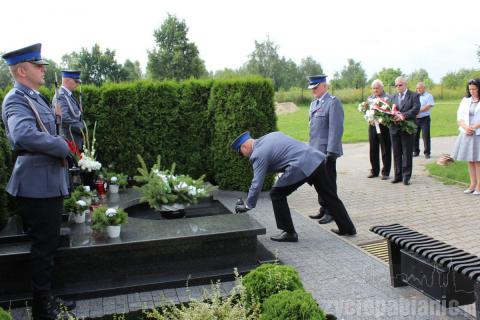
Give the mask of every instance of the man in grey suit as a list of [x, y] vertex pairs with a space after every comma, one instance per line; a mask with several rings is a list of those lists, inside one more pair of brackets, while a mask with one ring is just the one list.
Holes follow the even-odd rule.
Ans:
[[245, 212], [255, 207], [266, 176], [268, 172], [283, 173], [272, 188], [270, 193], [277, 226], [283, 232], [270, 238], [274, 241], [287, 242], [295, 242], [299, 240], [293, 224], [287, 200], [287, 196], [305, 183], [313, 184], [317, 192], [329, 209], [339, 229], [332, 229], [333, 232], [339, 235], [356, 235], [356, 230], [342, 202], [337, 196], [336, 189], [328, 175], [324, 154], [317, 150], [280, 132], [273, 132], [256, 139], [251, 138], [249, 132], [245, 132], [232, 142], [232, 148], [244, 156], [249, 158], [253, 168], [253, 178], [248, 194], [246, 204], [239, 204], [235, 207], [236, 212]]
[[[310, 133], [309, 145], [327, 155], [326, 163], [327, 175], [334, 188], [335, 194], [337, 191], [337, 185], [336, 180], [337, 176], [336, 167], [336, 159], [343, 154], [342, 144], [341, 140], [343, 134], [344, 112], [342, 104], [336, 97], [331, 95], [327, 92], [328, 88], [325, 75], [309, 76], [309, 84], [308, 88], [312, 90], [312, 94], [315, 99], [311, 102], [309, 115]], [[310, 218], [319, 219], [319, 224], [325, 224], [331, 222], [333, 218], [329, 211], [328, 205], [321, 199], [319, 199], [320, 207], [318, 214], [310, 216]]]
[[62, 73], [62, 85], [59, 90], [59, 96], [54, 96], [52, 103], [54, 106], [58, 103], [60, 104], [62, 113], [62, 120], [63, 132], [66, 138], [74, 141], [79, 150], [83, 149], [83, 139], [82, 130], [84, 130], [84, 125], [82, 120], [83, 116], [83, 112], [82, 107], [79, 102], [75, 97], [73, 93], [81, 83], [80, 77], [81, 71], [72, 71], [64, 70]]
[[41, 58], [41, 44], [36, 44], [31, 46], [7, 53], [3, 56], [15, 81], [14, 87], [5, 96], [2, 106], [2, 118], [10, 145], [17, 157], [12, 174], [6, 188], [7, 193], [17, 198], [18, 208], [23, 220], [24, 228], [31, 238], [31, 272], [33, 296], [32, 311], [33, 319], [57, 319], [61, 313], [59, 304], [63, 304], [70, 309], [76, 306], [71, 302], [66, 302], [50, 295], [54, 258], [59, 242], [61, 215], [63, 211], [63, 197], [68, 194], [67, 188], [65, 159], [69, 153], [68, 145], [63, 138], [56, 135], [55, 114], [48, 101], [37, 91], [44, 82], [46, 62]]
[[420, 109], [420, 102], [418, 94], [407, 89], [407, 80], [401, 76], [395, 79], [395, 85], [397, 92], [393, 99], [398, 108], [399, 113], [394, 116], [396, 123], [390, 126], [391, 142], [393, 151], [394, 163], [394, 179], [390, 182], [395, 183], [403, 182], [404, 185], [410, 185], [410, 180], [412, 173], [412, 160], [415, 134], [410, 134], [401, 130], [400, 122], [407, 120], [411, 120], [415, 121], [417, 115]]

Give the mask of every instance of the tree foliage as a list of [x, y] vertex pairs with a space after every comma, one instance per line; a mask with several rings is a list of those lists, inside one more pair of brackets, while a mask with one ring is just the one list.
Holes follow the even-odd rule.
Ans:
[[423, 82], [427, 86], [425, 87], [430, 87], [434, 84], [432, 78], [431, 80], [428, 73], [425, 69], [421, 68], [419, 69], [414, 71], [408, 76], [408, 80], [412, 85], [416, 85], [419, 82]]
[[383, 83], [386, 89], [387, 89], [395, 84], [395, 80], [398, 76], [402, 76], [403, 75], [402, 71], [398, 68], [382, 68], [381, 70], [373, 75], [369, 82], [371, 82], [376, 79], [380, 79]]
[[147, 73], [148, 77], [155, 79], [170, 79], [181, 80], [191, 78], [189, 77], [199, 78], [207, 74], [203, 61], [199, 58], [199, 52], [196, 45], [187, 38], [188, 28], [184, 20], [180, 21], [175, 15], [169, 15], [159, 29], [154, 30], [154, 35], [156, 46], [152, 51], [148, 51], [148, 56]]
[[249, 55], [249, 59], [244, 66], [249, 74], [253, 74], [260, 75], [267, 78], [272, 79], [275, 90], [284, 89], [288, 89], [294, 86], [304, 86], [306, 82], [306, 76], [314, 74], [318, 74], [323, 72], [321, 66], [312, 57], [308, 57], [302, 60], [301, 65], [297, 66], [293, 60], [280, 57], [278, 52], [279, 46], [267, 37], [267, 41], [261, 42], [255, 41], [255, 50]]
[[121, 71], [121, 75], [122, 81], [134, 81], [139, 80], [143, 78], [143, 76], [139, 61], [138, 60], [133, 62], [131, 60], [127, 59], [123, 65]]
[[364, 87], [366, 83], [366, 73], [362, 66], [360, 62], [356, 62], [352, 59], [347, 59], [347, 65], [343, 68], [341, 72], [336, 72], [331, 83], [333, 87], [341, 89], [346, 88], [352, 88], [356, 89]]
[[461, 69], [455, 72], [450, 72], [445, 75], [441, 80], [442, 84], [443, 85], [447, 88], [465, 87], [468, 80], [475, 78], [480, 78], [480, 70], [478, 69]]
[[95, 43], [89, 51], [87, 48], [82, 48], [80, 52], [73, 52], [62, 57], [62, 66], [67, 69], [77, 69], [82, 71], [81, 76], [82, 82], [88, 84], [94, 84], [98, 86], [102, 85], [106, 81], [118, 82], [124, 80], [122, 74], [122, 66], [118, 64], [115, 58], [115, 50], [106, 49], [105, 51], [102, 51], [99, 45]]
[[[10, 74], [8, 67], [6, 63], [3, 59], [0, 59], [0, 88], [5, 88], [9, 85], [13, 84], [13, 79]], [[2, 54], [4, 53], [0, 53], [0, 56], [4, 55]]]
[[477, 53], [477, 57], [480, 64], [480, 45], [478, 45]]
[[57, 78], [61, 70], [61, 69], [59, 65], [54, 61], [50, 59], [43, 59], [45, 60], [50, 64], [46, 66], [45, 79], [45, 86], [49, 87], [53, 87], [54, 85], [55, 78], [55, 74], [57, 74]]
[[313, 75], [318, 75], [323, 74], [323, 70], [321, 66], [313, 57], [309, 56], [301, 60], [301, 62], [299, 66], [299, 73], [301, 77], [297, 85], [301, 87], [305, 86], [306, 81], [305, 83], [307, 77]]

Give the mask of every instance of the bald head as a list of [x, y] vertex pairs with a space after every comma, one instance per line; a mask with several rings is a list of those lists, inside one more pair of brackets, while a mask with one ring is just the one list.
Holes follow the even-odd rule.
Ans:
[[416, 86], [416, 92], [420, 94], [422, 94], [426, 91], [426, 87], [424, 83], [425, 82], [418, 82]]

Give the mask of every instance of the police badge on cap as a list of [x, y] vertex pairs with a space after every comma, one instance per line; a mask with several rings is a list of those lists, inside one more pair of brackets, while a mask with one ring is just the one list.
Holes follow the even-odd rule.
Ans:
[[48, 65], [49, 63], [42, 59], [41, 54], [41, 42], [33, 45], [13, 51], [4, 54], [2, 57], [6, 62], [8, 66], [12, 66], [22, 62], [30, 62], [39, 65]]
[[326, 75], [313, 75], [315, 76], [310, 76], [307, 78], [309, 82], [308, 89], [312, 89], [316, 87], [321, 83], [326, 82]]

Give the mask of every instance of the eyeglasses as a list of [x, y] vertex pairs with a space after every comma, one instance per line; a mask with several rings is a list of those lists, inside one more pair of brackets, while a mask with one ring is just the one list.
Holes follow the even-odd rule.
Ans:
[[395, 87], [402, 87], [404, 85], [402, 84], [396, 84]]
[[475, 85], [478, 83], [474, 80], [476, 79], [472, 79], [468, 81], [467, 84], [468, 85]]

